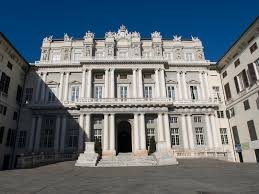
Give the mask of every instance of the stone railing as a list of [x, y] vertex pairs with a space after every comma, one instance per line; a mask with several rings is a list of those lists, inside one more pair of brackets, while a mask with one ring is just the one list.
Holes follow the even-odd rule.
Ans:
[[18, 159], [17, 161], [16, 168], [31, 168], [45, 165], [59, 162], [66, 161], [76, 160], [78, 156], [78, 153], [72, 153], [54, 154], [46, 154], [42, 153], [38, 155], [32, 155], [34, 154], [27, 156], [21, 155]]

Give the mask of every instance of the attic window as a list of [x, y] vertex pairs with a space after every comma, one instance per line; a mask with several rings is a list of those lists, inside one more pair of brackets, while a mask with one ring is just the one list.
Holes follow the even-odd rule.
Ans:
[[235, 67], [236, 67], [241, 64], [240, 63], [239, 57], [234, 63]]
[[103, 74], [95, 74], [95, 78], [98, 79], [103, 79]]
[[144, 75], [144, 79], [151, 79], [151, 74], [149, 73], [145, 73]]
[[120, 74], [120, 79], [127, 79], [127, 74], [123, 73], [125, 74]]

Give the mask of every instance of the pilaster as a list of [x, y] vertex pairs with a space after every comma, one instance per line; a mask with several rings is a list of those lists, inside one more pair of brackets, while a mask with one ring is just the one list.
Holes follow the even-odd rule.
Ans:
[[56, 119], [56, 127], [55, 134], [54, 149], [55, 153], [58, 153], [59, 151], [59, 145], [60, 131], [60, 116], [57, 116]]

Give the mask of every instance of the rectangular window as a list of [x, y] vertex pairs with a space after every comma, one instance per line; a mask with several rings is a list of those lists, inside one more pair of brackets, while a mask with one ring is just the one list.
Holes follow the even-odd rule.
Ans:
[[22, 88], [19, 84], [17, 88], [16, 99], [16, 101], [19, 105], [21, 103], [22, 97]]
[[235, 110], [233, 106], [231, 109], [230, 107], [230, 116], [233, 117], [235, 116]]
[[128, 87], [126, 86], [120, 86], [120, 98], [122, 99], [126, 99], [128, 96]]
[[257, 43], [256, 42], [249, 48], [251, 53], [252, 54], [256, 49], [257, 51], [258, 46], [257, 48]]
[[227, 129], [225, 128], [220, 128], [220, 130], [221, 140], [223, 145], [228, 144], [228, 142]]
[[219, 86], [214, 86], [212, 87], [214, 100], [215, 100], [218, 101], [216, 100], [221, 101], [221, 97], [220, 93]]
[[3, 126], [1, 127], [0, 128], [0, 143], [1, 145], [3, 141], [4, 131], [4, 126]]
[[234, 63], [234, 64], [236, 68], [239, 64], [240, 66], [240, 59], [237, 59]]
[[197, 127], [195, 128], [196, 138], [196, 144], [199, 145], [204, 145], [205, 144], [204, 139], [204, 132], [202, 127]]
[[95, 74], [95, 79], [103, 79], [103, 74]]
[[147, 138], [147, 144], [146, 142], [147, 146], [148, 148], [150, 146], [151, 138], [155, 138], [155, 129], [153, 128], [147, 128], [146, 132]]
[[78, 146], [78, 139], [79, 131], [78, 118], [69, 118], [68, 123], [69, 121], [68, 126], [68, 131], [67, 129], [68, 136], [67, 134], [68, 138], [67, 143], [68, 147], [73, 148], [77, 148]]
[[7, 111], [7, 107], [5, 106], [4, 105], [3, 111], [3, 115], [6, 115]]
[[26, 141], [27, 131], [20, 131], [18, 145], [19, 148], [24, 148], [26, 144]]
[[191, 99], [194, 100], [198, 100], [198, 91], [197, 86], [190, 86]]
[[48, 102], [55, 102], [56, 101], [57, 91], [57, 87], [49, 87], [48, 96]]
[[244, 110], [246, 110], [250, 109], [250, 107], [249, 100], [244, 100], [246, 101], [243, 101], [244, 106]]
[[227, 75], [227, 71], [224, 71], [222, 75], [222, 76], [224, 79]]
[[217, 117], [220, 118], [224, 118], [224, 111], [217, 111]]
[[180, 128], [171, 128], [171, 146], [179, 146], [180, 144], [179, 129]]
[[94, 97], [97, 99], [101, 99], [102, 97], [102, 86], [95, 86], [95, 92]]
[[0, 82], [0, 91], [2, 91], [6, 94], [8, 94], [9, 86], [10, 82], [10, 78], [11, 77], [7, 76], [3, 71], [2, 74]]
[[147, 118], [147, 124], [154, 124], [154, 119], [150, 118]]
[[256, 71], [257, 71], [256, 65], [252, 63], [249, 63], [248, 66], [248, 72], [250, 80], [250, 83], [253, 84], [257, 81]]
[[30, 103], [32, 100], [33, 92], [33, 88], [26, 88], [25, 91], [25, 103]]
[[16, 137], [16, 130], [14, 129], [9, 129], [8, 132], [7, 136], [6, 145], [7, 147], [11, 147], [14, 146]]
[[102, 129], [94, 129], [93, 132], [93, 138], [94, 142], [100, 142], [101, 144], [102, 140]]
[[239, 134], [238, 133], [237, 126], [233, 126], [232, 129], [234, 138], [235, 144], [240, 144]]
[[71, 86], [71, 101], [73, 102], [77, 102], [79, 98], [79, 86]]
[[145, 86], [144, 89], [144, 98], [152, 98], [152, 86]]
[[232, 98], [231, 93], [230, 87], [228, 82], [227, 84], [224, 85], [225, 93], [227, 101], [228, 100]]
[[13, 116], [13, 120], [17, 120], [18, 118], [18, 113], [15, 111], [14, 110]]
[[175, 100], [175, 87], [173, 86], [168, 86], [167, 89], [167, 94], [168, 98], [170, 98], [174, 100]]
[[43, 124], [41, 132], [40, 146], [43, 148], [53, 148], [54, 144], [54, 139], [55, 133], [54, 135], [55, 129], [55, 118], [46, 118], [43, 120]]
[[255, 127], [254, 122], [255, 121], [251, 120], [247, 122], [247, 124], [250, 136], [251, 140], [252, 141], [257, 140], [257, 135]]
[[120, 79], [127, 79], [127, 74], [120, 74]]
[[13, 65], [8, 61], [7, 66], [11, 71], [13, 66]]
[[202, 120], [201, 116], [194, 116], [194, 122], [197, 123], [201, 123], [202, 121]]
[[178, 117], [170, 117], [170, 123], [178, 123]]
[[101, 118], [94, 118], [94, 124], [102, 124], [103, 119]]
[[151, 74], [149, 73], [144, 73], [143, 77], [145, 78], [143, 79], [151, 79]]
[[0, 104], [0, 114], [2, 114], [4, 109], [4, 106]]

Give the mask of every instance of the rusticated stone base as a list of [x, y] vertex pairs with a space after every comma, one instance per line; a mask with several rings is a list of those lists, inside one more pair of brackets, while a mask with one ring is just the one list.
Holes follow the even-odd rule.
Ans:
[[115, 149], [114, 151], [108, 150], [102, 152], [102, 157], [111, 157], [116, 155]]
[[138, 150], [134, 152], [133, 155], [136, 156], [147, 156], [148, 155], [147, 150]]

